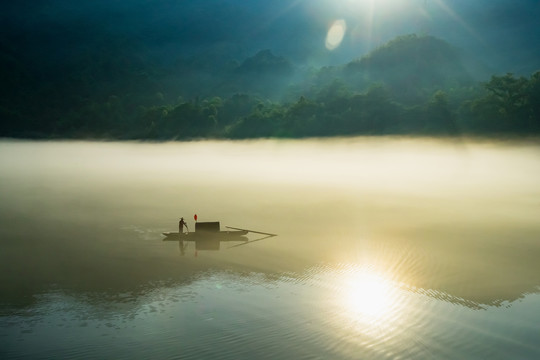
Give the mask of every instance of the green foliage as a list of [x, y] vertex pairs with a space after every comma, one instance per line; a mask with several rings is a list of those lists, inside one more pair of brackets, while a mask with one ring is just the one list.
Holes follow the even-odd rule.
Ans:
[[369, 86], [372, 82], [384, 83], [397, 101], [408, 104], [417, 104], [428, 99], [433, 92], [442, 89], [465, 86], [472, 83], [472, 79], [463, 65], [458, 51], [444, 41], [431, 36], [418, 36], [414, 34], [398, 37], [382, 46], [365, 56], [348, 64], [345, 69], [346, 78], [360, 86]]
[[456, 117], [450, 106], [447, 94], [444, 92], [439, 90], [434, 93], [432, 98], [427, 105], [426, 110], [426, 118], [428, 121], [425, 125], [425, 129], [427, 133], [435, 133], [455, 135], [459, 134], [459, 130], [456, 124]]
[[529, 97], [530, 117], [530, 122], [531, 130], [536, 132], [540, 132], [540, 70], [531, 76], [529, 83], [529, 91], [528, 93]]
[[283, 57], [276, 56], [269, 50], [262, 50], [252, 57], [247, 59], [238, 67], [237, 72], [242, 73], [251, 72], [260, 74], [267, 73], [275, 76], [290, 75], [293, 71], [292, 65]]
[[[207, 71], [212, 65], [202, 65], [204, 59], [181, 64], [184, 69], [171, 78], [163, 75], [168, 73], [161, 68], [136, 58], [129, 58], [120, 50], [121, 46], [105, 45], [99, 56], [90, 59], [82, 48], [69, 57], [65, 70], [54, 78], [33, 73], [15, 53], [0, 49], [0, 119], [0, 136], [35, 138], [59, 137], [76, 138], [155, 139], [291, 137], [403, 134], [445, 135], [474, 134], [538, 134], [540, 130], [540, 71], [527, 78], [509, 74], [493, 77], [483, 85], [473, 83], [461, 64], [458, 53], [441, 39], [411, 35], [395, 39], [364, 57], [345, 66], [305, 70], [305, 79], [289, 89], [284, 85], [294, 72], [291, 64], [285, 59], [263, 51], [241, 63], [222, 68], [223, 73], [216, 80], [192, 71], [194, 66]], [[295, 95], [285, 100], [271, 101], [265, 94], [274, 91]], [[209, 96], [193, 96], [202, 88]]]
[[540, 92], [539, 73], [537, 72], [528, 79], [523, 77], [515, 78], [511, 73], [501, 76], [492, 76], [491, 80], [483, 85], [486, 90], [486, 94], [470, 101], [465, 104], [466, 112], [468, 119], [472, 126], [472, 130], [476, 132], [483, 132], [500, 133], [504, 132], [521, 133], [532, 133], [540, 131], [540, 115], [539, 108]]

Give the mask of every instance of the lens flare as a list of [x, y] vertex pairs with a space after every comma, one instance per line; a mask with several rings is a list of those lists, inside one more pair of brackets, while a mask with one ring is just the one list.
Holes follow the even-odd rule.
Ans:
[[327, 49], [331, 51], [339, 47], [343, 40], [344, 36], [346, 32], [346, 24], [345, 20], [341, 19], [333, 22], [328, 31], [325, 44]]

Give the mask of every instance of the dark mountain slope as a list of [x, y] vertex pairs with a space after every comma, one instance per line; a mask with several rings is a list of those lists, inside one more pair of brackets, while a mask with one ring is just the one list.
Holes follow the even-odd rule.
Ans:
[[440, 89], [448, 89], [472, 84], [473, 78], [465, 67], [459, 52], [443, 40], [430, 36], [407, 35], [399, 37], [378, 48], [367, 55], [346, 65], [344, 75], [348, 83], [361, 88], [373, 83], [382, 83], [391, 91], [395, 98], [405, 102], [413, 102], [422, 99]]

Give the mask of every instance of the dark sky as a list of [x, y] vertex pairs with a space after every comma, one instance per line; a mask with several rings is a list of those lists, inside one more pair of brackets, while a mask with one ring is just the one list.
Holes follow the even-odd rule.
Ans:
[[[271, 0], [82, 0], [27, 0], [3, 3], [0, 13], [2, 47], [30, 53], [34, 56], [54, 59], [80, 46], [91, 48], [107, 42], [118, 43], [141, 48], [163, 60], [213, 53], [226, 59], [242, 59], [262, 49], [269, 49], [300, 64], [327, 65], [345, 63], [364, 54], [396, 36], [412, 33], [433, 35], [445, 39], [453, 45], [473, 53], [495, 69], [527, 74], [540, 68], [540, 1], [535, 0]], [[327, 49], [325, 41], [329, 27], [337, 20], [342, 20], [344, 35], [339, 45], [332, 50]]]

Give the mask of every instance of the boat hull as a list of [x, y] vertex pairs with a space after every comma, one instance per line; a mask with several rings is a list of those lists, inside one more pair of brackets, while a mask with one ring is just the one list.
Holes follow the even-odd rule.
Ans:
[[181, 234], [177, 232], [165, 232], [161, 233], [166, 237], [162, 241], [193, 241], [197, 242], [210, 241], [245, 241], [249, 240], [245, 236], [249, 232], [245, 230], [239, 230], [237, 231], [230, 231], [208, 232], [203, 232], [183, 233]]

